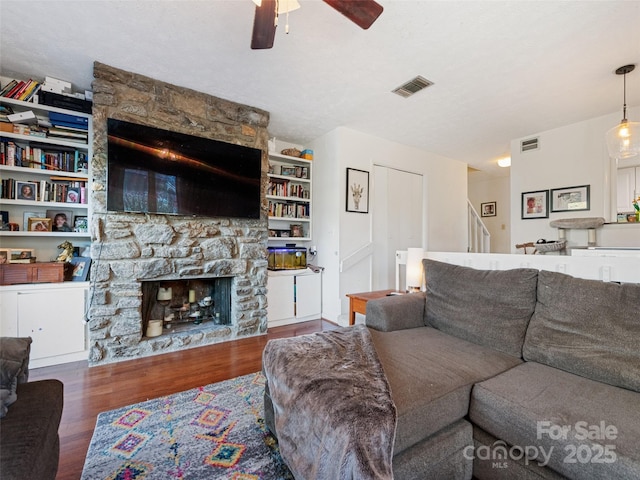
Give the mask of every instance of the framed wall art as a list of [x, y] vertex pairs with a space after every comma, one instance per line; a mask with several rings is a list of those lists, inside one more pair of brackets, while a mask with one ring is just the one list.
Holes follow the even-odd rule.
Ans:
[[547, 190], [538, 191], [524, 192], [521, 195], [521, 218], [524, 219], [549, 218], [549, 191]]
[[350, 168], [346, 168], [346, 212], [368, 213], [369, 207], [369, 172]]
[[496, 216], [496, 201], [492, 202], [481, 203], [481, 216], [483, 217], [487, 217]]
[[590, 210], [590, 185], [582, 185], [584, 186], [567, 187], [551, 190], [551, 212], [560, 212], [571, 211]]

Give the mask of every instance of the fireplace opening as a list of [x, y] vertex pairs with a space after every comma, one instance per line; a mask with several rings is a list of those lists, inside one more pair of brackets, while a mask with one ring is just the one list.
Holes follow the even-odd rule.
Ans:
[[216, 277], [212, 278], [197, 278], [181, 280], [142, 281], [142, 302], [143, 336], [148, 337], [155, 337], [161, 335], [231, 325], [231, 297], [232, 277]]

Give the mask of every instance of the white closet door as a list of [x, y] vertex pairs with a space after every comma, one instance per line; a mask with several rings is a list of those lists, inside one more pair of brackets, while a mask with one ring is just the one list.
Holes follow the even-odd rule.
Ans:
[[[373, 190], [373, 286], [374, 290], [394, 288], [395, 284], [395, 250], [405, 250], [410, 247], [423, 247], [422, 237], [423, 227], [423, 175], [376, 165], [374, 169]], [[404, 288], [404, 271], [401, 275], [400, 287]]]

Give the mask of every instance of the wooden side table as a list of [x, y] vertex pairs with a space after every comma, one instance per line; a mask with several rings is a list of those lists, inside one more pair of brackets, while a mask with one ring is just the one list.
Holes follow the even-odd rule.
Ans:
[[349, 298], [349, 325], [351, 326], [355, 324], [356, 313], [366, 314], [366, 305], [369, 300], [379, 299], [388, 295], [390, 293], [397, 291], [389, 288], [388, 290], [382, 290], [370, 292], [353, 293], [345, 295]]

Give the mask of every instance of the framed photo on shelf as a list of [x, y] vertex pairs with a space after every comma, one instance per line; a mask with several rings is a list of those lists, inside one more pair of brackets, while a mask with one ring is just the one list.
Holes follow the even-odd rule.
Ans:
[[84, 233], [88, 232], [88, 220], [87, 216], [80, 216], [76, 215], [74, 219], [74, 224], [73, 231], [75, 232]]
[[24, 231], [28, 231], [29, 229], [29, 219], [34, 217], [39, 218], [45, 217], [46, 216], [45, 212], [39, 211], [37, 212], [24, 212], [23, 215], [23, 227], [22, 227]]
[[46, 217], [52, 219], [52, 232], [71, 232], [72, 230], [71, 226], [73, 219], [73, 212], [70, 210], [50, 209], [46, 211]]
[[551, 190], [551, 212], [560, 212], [571, 211], [590, 210], [590, 185], [582, 185], [584, 186], [567, 187]]
[[549, 190], [523, 192], [521, 195], [521, 218], [526, 219], [549, 218]]
[[69, 262], [72, 266], [70, 277], [70, 281], [86, 281], [88, 277], [91, 263], [91, 258], [85, 257], [72, 257]]
[[495, 201], [493, 202], [489, 202], [481, 203], [481, 217], [487, 217], [496, 216], [496, 203]]
[[29, 200], [36, 201], [37, 183], [33, 182], [16, 181], [15, 199], [20, 200]]
[[75, 187], [71, 188], [68, 188], [67, 193], [66, 203], [80, 203], [80, 189]]
[[357, 169], [347, 168], [346, 171], [346, 212], [368, 213], [369, 207], [369, 172]]
[[28, 219], [28, 231], [33, 232], [50, 232], [52, 227], [52, 222], [51, 218], [39, 217], [32, 217]]
[[10, 262], [11, 254], [9, 249], [4, 248], [0, 248], [0, 264], [6, 264]]
[[10, 255], [8, 263], [30, 263], [35, 261], [35, 249], [18, 249], [12, 248], [14, 249], [10, 249]]

